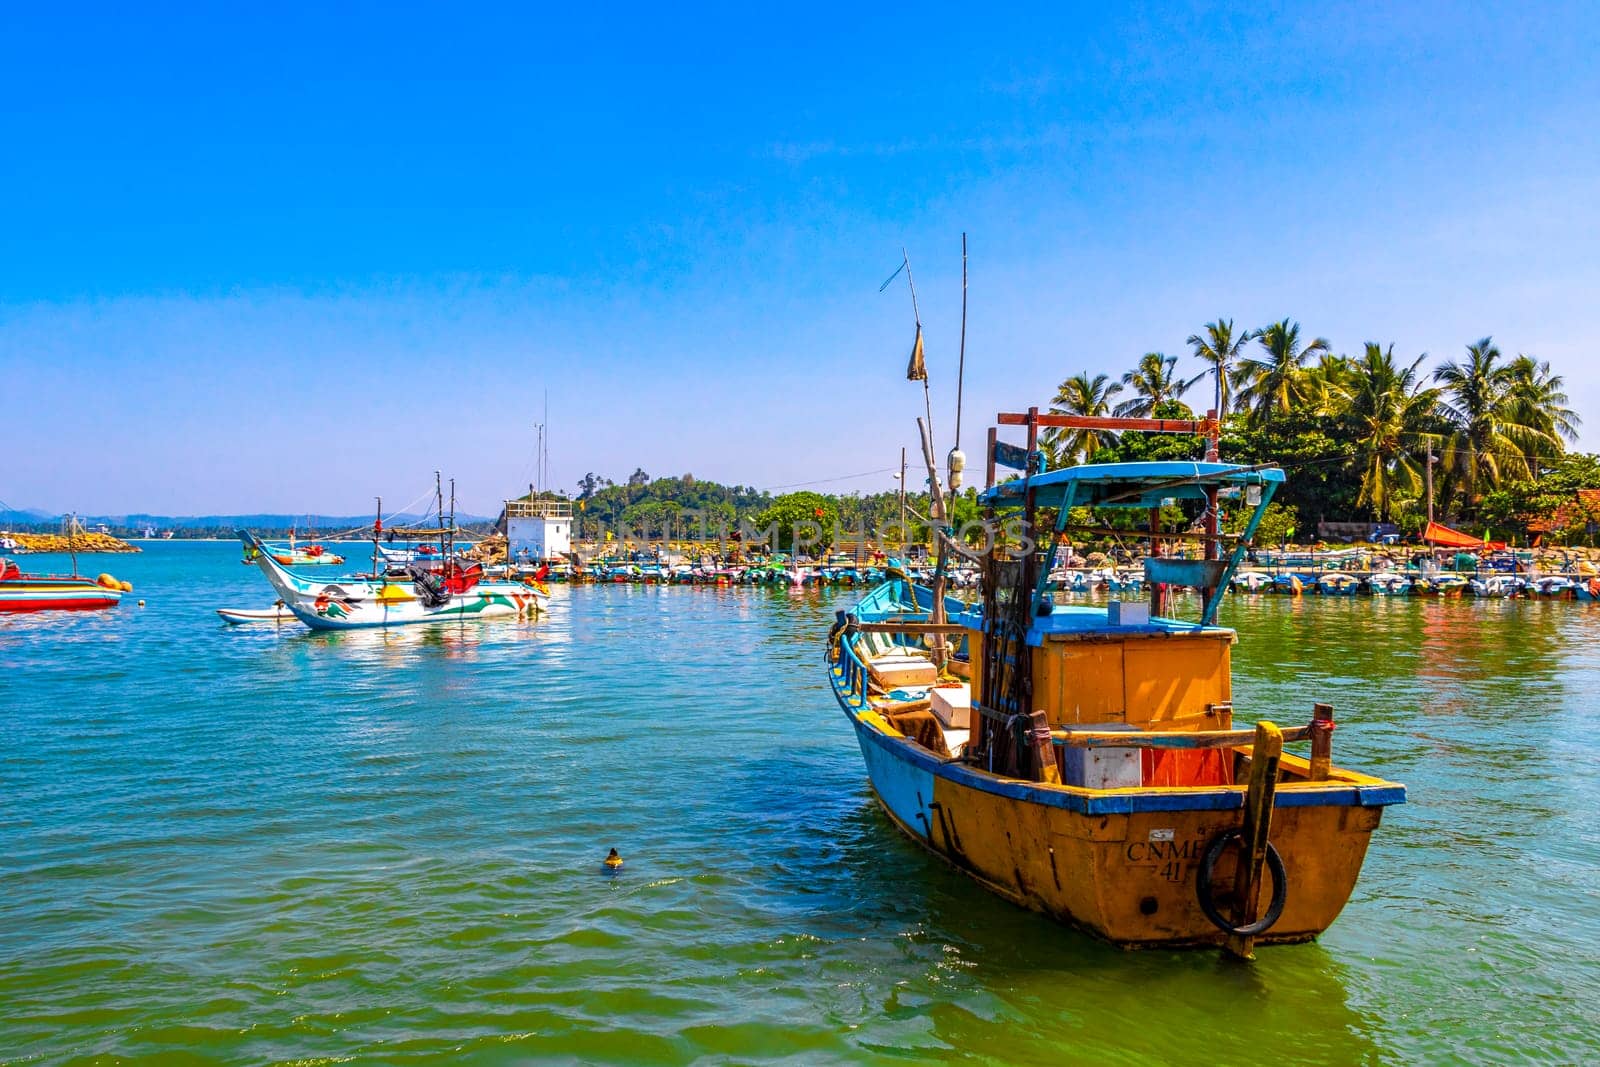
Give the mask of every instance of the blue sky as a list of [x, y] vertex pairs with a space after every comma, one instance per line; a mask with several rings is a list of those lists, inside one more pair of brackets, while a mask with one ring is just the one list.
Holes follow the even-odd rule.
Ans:
[[[1047, 400], [1057, 381], [1080, 370], [1122, 372], [1147, 350], [1183, 353], [1183, 338], [1219, 314], [1253, 326], [1287, 315], [1348, 353], [1370, 339], [1446, 359], [1480, 336], [1554, 362], [1588, 420], [1581, 446], [1600, 449], [1600, 17], [1591, 5], [1319, 5], [1065, 6], [997, 13], [965, 6], [464, 11], [382, 6], [290, 13], [11, 9], [0, 20], [0, 354], [8, 401], [1, 497], [14, 506], [99, 512], [361, 511], [374, 495], [409, 501], [440, 467], [457, 477], [465, 507], [486, 512], [533, 475], [533, 426], [549, 391], [554, 481], [567, 488], [590, 469], [620, 480], [636, 467], [774, 488], [893, 467], [913, 436], [921, 392], [901, 378], [912, 327], [904, 288], [877, 289], [909, 247], [921, 294], [942, 450], [952, 428], [961, 231], [972, 247], [965, 446], [976, 453], [986, 417]], [[878, 473], [822, 487], [876, 489], [892, 483]]]

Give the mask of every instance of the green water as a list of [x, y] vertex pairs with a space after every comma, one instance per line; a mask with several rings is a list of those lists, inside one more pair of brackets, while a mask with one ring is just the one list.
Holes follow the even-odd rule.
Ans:
[[[85, 561], [133, 581], [149, 605], [89, 615], [0, 618], [0, 1058], [10, 1062], [863, 1062], [1577, 1062], [1600, 1051], [1599, 609], [1580, 604], [1364, 599], [1234, 599], [1223, 617], [1242, 631], [1235, 659], [1237, 713], [1297, 721], [1320, 698], [1337, 705], [1336, 760], [1407, 782], [1411, 802], [1386, 814], [1351, 905], [1318, 944], [1267, 949], [1248, 967], [1207, 952], [1120, 953], [994, 899], [902, 838], [870, 803], [857, 747], [823, 679], [819, 639], [831, 618], [833, 595], [701, 588], [557, 587], [547, 618], [337, 635], [220, 626], [211, 608], [270, 604], [264, 580], [228, 545], [154, 544], [143, 556]], [[599, 873], [610, 846], [627, 858], [620, 877]]]

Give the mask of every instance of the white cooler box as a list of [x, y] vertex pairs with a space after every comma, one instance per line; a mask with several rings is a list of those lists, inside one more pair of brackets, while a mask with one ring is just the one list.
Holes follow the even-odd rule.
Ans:
[[[1135, 748], [1088, 748], [1064, 746], [1065, 784], [1076, 787], [1097, 789], [1136, 788], [1142, 785], [1142, 750]], [[1102, 723], [1098, 724], [1075, 724], [1072, 729], [1090, 731], [1135, 731], [1134, 727], [1124, 723]]]
[[957, 686], [942, 686], [929, 689], [930, 709], [945, 727], [959, 729], [970, 729], [971, 703], [971, 695], [970, 686], [965, 684]]

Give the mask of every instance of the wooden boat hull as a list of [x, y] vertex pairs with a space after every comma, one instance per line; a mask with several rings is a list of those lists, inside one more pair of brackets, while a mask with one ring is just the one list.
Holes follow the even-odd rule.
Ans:
[[[1221, 945], [1225, 935], [1206, 918], [1197, 901], [1196, 877], [1202, 855], [1215, 836], [1241, 826], [1244, 786], [1169, 790], [1091, 790], [1017, 782], [944, 759], [897, 733], [876, 711], [856, 709], [837, 668], [831, 672], [836, 695], [852, 720], [875, 797], [901, 831], [1007, 900], [1127, 948]], [[1279, 787], [1271, 840], [1282, 856], [1290, 882], [1283, 916], [1258, 942], [1282, 943], [1312, 940], [1335, 920], [1352, 892], [1384, 804], [1403, 801], [1404, 787], [1351, 775], [1361, 781]], [[1218, 864], [1217, 885], [1232, 882], [1231, 855]]]
[[44, 611], [91, 610], [113, 607], [119, 604], [123, 595], [122, 591], [101, 586], [91, 579], [67, 577], [25, 577], [0, 581], [0, 613], [22, 613]]

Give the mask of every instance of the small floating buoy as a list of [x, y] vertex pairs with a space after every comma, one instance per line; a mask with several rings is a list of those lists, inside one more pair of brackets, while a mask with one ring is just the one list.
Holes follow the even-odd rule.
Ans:
[[620, 856], [616, 848], [612, 847], [604, 861], [604, 866], [607, 872], [617, 872], [622, 866], [624, 861]]

